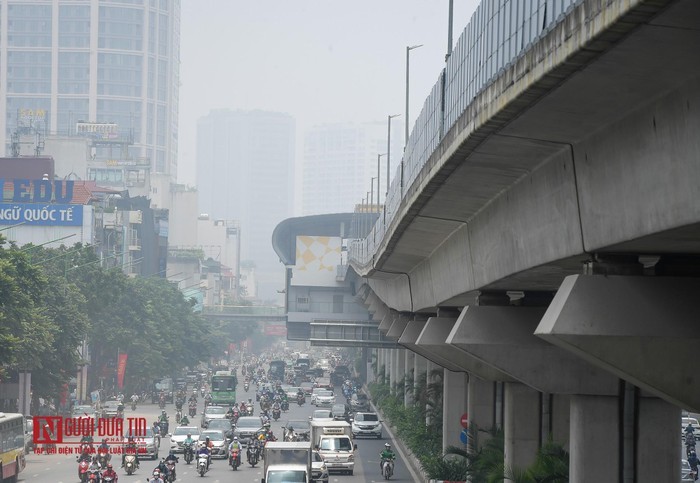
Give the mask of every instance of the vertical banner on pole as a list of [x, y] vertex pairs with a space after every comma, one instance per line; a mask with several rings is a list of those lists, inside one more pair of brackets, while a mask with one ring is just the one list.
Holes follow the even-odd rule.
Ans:
[[118, 386], [119, 390], [123, 389], [123, 385], [128, 355], [126, 354], [118, 354], [118, 366], [117, 370]]

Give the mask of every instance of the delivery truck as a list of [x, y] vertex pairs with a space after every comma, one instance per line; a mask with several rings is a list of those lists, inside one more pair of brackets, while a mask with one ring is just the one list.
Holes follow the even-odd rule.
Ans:
[[346, 473], [352, 475], [354, 471], [355, 457], [355, 453], [357, 449], [357, 445], [353, 443], [351, 425], [345, 421], [334, 421], [324, 420], [324, 421], [311, 421], [311, 441], [313, 446], [321, 455], [325, 461], [329, 473], [334, 472]]
[[264, 478], [261, 479], [261, 483], [284, 483], [288, 482], [303, 483], [311, 483], [311, 459], [312, 455], [310, 442], [267, 442], [264, 449]]

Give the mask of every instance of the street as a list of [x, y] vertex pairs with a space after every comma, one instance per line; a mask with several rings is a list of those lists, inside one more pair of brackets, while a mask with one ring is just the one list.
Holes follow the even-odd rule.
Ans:
[[[20, 476], [19, 482], [46, 483], [59, 483], [78, 482], [76, 455], [48, 455], [28, 454], [27, 459], [27, 466]], [[353, 476], [334, 474], [330, 474], [330, 482], [368, 482], [383, 481], [379, 473], [379, 454], [388, 440], [395, 450], [396, 446], [389, 438], [385, 427], [383, 439], [356, 439], [358, 454]], [[177, 481], [184, 482], [207, 480], [215, 483], [234, 481], [259, 482], [263, 475], [262, 463], [253, 469], [245, 462], [235, 473], [225, 460], [218, 459], [212, 460], [212, 466], [202, 479], [196, 472], [194, 464], [186, 465], [180, 454], [180, 462], [177, 466]], [[149, 477], [158, 462], [141, 458], [140, 468], [134, 475], [126, 476], [120, 467], [121, 456], [113, 455], [112, 460], [121, 482], [142, 481]], [[281, 438], [283, 424], [288, 419], [307, 419], [315, 407], [307, 403], [301, 407], [296, 404], [290, 404], [290, 411], [282, 414], [282, 418], [277, 422], [272, 421], [272, 429], [276, 437]], [[138, 406], [134, 413], [127, 404], [126, 417], [145, 417], [150, 425], [161, 412], [157, 405], [144, 404]], [[398, 452], [393, 480], [400, 481], [414, 481], [401, 456]], [[251, 385], [250, 389], [247, 393], [243, 391], [243, 384], [239, 384], [238, 401], [247, 400], [251, 398], [255, 401], [255, 386]], [[158, 458], [163, 458], [168, 454], [169, 438], [163, 438]], [[175, 405], [167, 404], [166, 409], [171, 421], [171, 432], [174, 428]], [[199, 398], [197, 415], [190, 422], [199, 426], [203, 401]], [[100, 441], [96, 436], [94, 444], [99, 445]], [[256, 415], [260, 405], [255, 403]]]

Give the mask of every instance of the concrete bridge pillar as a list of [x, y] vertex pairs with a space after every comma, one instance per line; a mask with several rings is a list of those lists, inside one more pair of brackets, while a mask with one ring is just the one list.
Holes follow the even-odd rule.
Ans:
[[396, 369], [395, 381], [394, 385], [396, 385], [397, 389], [397, 394], [402, 400], [405, 396], [405, 353], [406, 349], [400, 348], [395, 350], [394, 358]]
[[677, 463], [683, 457], [681, 447], [678, 443], [678, 423], [681, 417], [680, 408], [657, 397], [639, 397], [638, 402], [638, 425], [636, 439], [636, 460], [637, 464], [636, 479], [637, 483], [649, 483], [661, 481], [681, 481], [680, 468]]
[[[619, 428], [619, 399], [615, 397], [573, 395], [571, 399], [570, 460], [570, 483], [582, 483], [594, 481], [619, 481], [620, 476], [619, 453], [620, 449]], [[676, 439], [676, 445], [680, 448], [679, 435]]]
[[404, 350], [404, 369], [406, 381], [406, 386], [411, 386], [411, 391], [405, 391], [404, 404], [407, 407], [413, 404], [413, 397], [415, 389], [415, 379], [414, 375], [416, 354], [409, 350]]
[[470, 375], [468, 383], [468, 398], [467, 411], [469, 419], [470, 439], [469, 448], [476, 453], [490, 437], [489, 431], [496, 426], [495, 415], [496, 415], [495, 400], [495, 383], [492, 381], [487, 381], [474, 376]]
[[398, 349], [391, 349], [389, 354], [390, 364], [391, 369], [390, 372], [390, 376], [389, 380], [390, 386], [390, 394], [396, 394], [396, 386], [398, 371], [397, 372], [398, 366]]
[[463, 428], [460, 423], [461, 416], [467, 412], [467, 407], [469, 380], [469, 374], [462, 372], [453, 372], [444, 368], [443, 382], [444, 386], [443, 401], [443, 451], [450, 446], [462, 447], [464, 446], [460, 439], [460, 434]]
[[[433, 378], [430, 374], [439, 367], [431, 361], [426, 359], [426, 370], [425, 374], [426, 380], [426, 387], [430, 386], [433, 382]], [[426, 413], [426, 425], [429, 425], [431, 422], [431, 414], [428, 407], [425, 408], [429, 410]]]
[[567, 451], [570, 449], [569, 440], [570, 442], [570, 396], [563, 394], [552, 394], [550, 400], [550, 417], [549, 430], [543, 434], [543, 438], [549, 438], [551, 434], [551, 439], [556, 443], [562, 444]]
[[[504, 403], [504, 460], [506, 467], [523, 469], [529, 466], [534, 462], [540, 443], [540, 416], [541, 412], [540, 399], [540, 393], [521, 383], [506, 382], [505, 386]], [[604, 479], [598, 480], [590, 479], [586, 481], [614, 481]]]

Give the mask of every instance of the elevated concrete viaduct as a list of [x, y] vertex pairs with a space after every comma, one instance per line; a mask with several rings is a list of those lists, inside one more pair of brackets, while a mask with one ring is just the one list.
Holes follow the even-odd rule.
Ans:
[[452, 63], [424, 109], [439, 105], [434, 136], [428, 123], [415, 128], [411, 139], [437, 139], [433, 150], [417, 161], [406, 153], [384, 210], [368, 236], [354, 242], [349, 263], [371, 291], [371, 311], [381, 315], [379, 329], [403, 348], [378, 350], [378, 367], [385, 367], [394, 386], [412, 372], [412, 378], [429, 377], [431, 367], [443, 367], [445, 384], [443, 445], [459, 444], [459, 416], [467, 411], [473, 428], [504, 427], [506, 465], [525, 467], [533, 461], [538, 448], [550, 437], [565, 444], [571, 452], [570, 482], [679, 481], [681, 407], [700, 412], [700, 386], [691, 363], [697, 342], [697, 296], [700, 278], [700, 3], [695, 0], [577, 1], [532, 42], [474, 90], [467, 91], [468, 101], [458, 116], [450, 118]]

